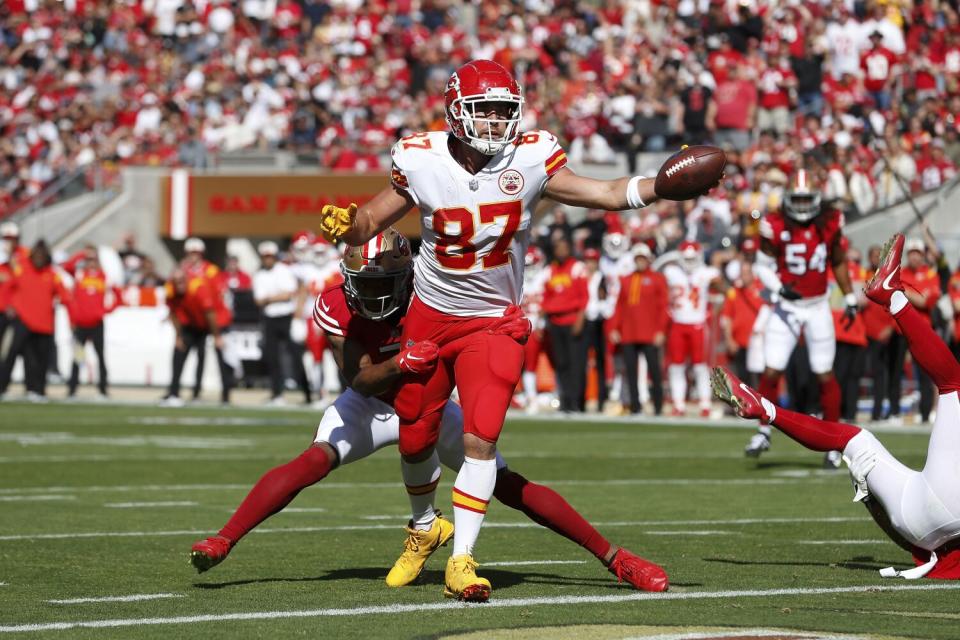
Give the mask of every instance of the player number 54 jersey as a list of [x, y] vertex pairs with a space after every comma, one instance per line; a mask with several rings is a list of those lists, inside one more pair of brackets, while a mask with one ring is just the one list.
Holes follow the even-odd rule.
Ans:
[[827, 270], [830, 248], [841, 233], [844, 220], [843, 214], [837, 210], [822, 213], [823, 219], [806, 225], [788, 225], [784, 217], [778, 213], [766, 216], [760, 221], [760, 235], [773, 245], [777, 262], [778, 273], [783, 284], [791, 287], [804, 298], [816, 297], [826, 294], [828, 283]]
[[566, 164], [566, 155], [553, 135], [545, 131], [535, 131], [521, 135], [516, 144], [509, 145], [492, 157], [487, 165], [476, 174], [470, 174], [449, 153], [447, 132], [429, 132], [414, 134], [398, 141], [392, 149], [392, 184], [408, 194], [420, 210], [422, 241], [420, 253], [415, 265], [414, 292], [427, 305], [448, 314], [460, 316], [497, 317], [509, 304], [519, 304], [522, 297], [524, 258], [529, 242], [532, 213], [544, 190], [547, 180]]

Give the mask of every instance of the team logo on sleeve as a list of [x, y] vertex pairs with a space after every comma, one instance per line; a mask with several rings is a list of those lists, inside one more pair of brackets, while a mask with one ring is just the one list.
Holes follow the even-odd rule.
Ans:
[[513, 169], [508, 169], [500, 174], [498, 182], [500, 190], [507, 195], [515, 195], [521, 191], [524, 185], [523, 175], [518, 171]]

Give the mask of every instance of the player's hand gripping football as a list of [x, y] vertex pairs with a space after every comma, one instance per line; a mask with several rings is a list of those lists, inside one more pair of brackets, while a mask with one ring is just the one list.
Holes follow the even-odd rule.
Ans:
[[339, 207], [335, 205], [326, 205], [321, 209], [320, 231], [324, 238], [328, 241], [334, 244], [338, 243], [346, 233], [348, 233], [353, 226], [357, 211], [357, 204], [351, 203], [347, 208]]
[[503, 316], [492, 323], [487, 329], [488, 333], [496, 335], [506, 335], [510, 337], [520, 344], [525, 344], [529, 338], [532, 331], [532, 324], [528, 318], [523, 314], [519, 306], [515, 305], [511, 305], [506, 308]]
[[402, 351], [396, 358], [397, 365], [403, 373], [419, 374], [428, 373], [433, 370], [436, 366], [439, 354], [439, 350], [438, 345], [433, 342], [428, 340], [424, 340], [416, 343]]

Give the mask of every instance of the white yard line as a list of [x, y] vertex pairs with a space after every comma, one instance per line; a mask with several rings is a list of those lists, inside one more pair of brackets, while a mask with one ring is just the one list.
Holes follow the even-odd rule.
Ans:
[[[764, 518], [720, 520], [629, 521], [594, 522], [595, 527], [632, 527], [665, 526], [781, 524], [808, 523], [838, 523], [870, 521], [865, 517], [829, 517], [827, 518]], [[169, 530], [161, 531], [71, 532], [0, 535], [0, 541], [43, 540], [123, 537], [160, 537], [210, 534], [208, 530]], [[397, 528], [396, 524], [366, 524], [362, 525], [339, 525], [279, 528], [256, 528], [251, 533], [262, 534], [309, 533], [331, 531], [364, 531], [393, 530]], [[485, 528], [539, 528], [540, 525], [530, 521], [502, 522], [488, 521], [483, 523]]]
[[310, 507], [287, 507], [283, 509], [283, 513], [319, 513], [326, 512], [325, 508], [318, 507], [314, 508]]
[[644, 531], [643, 533], [647, 535], [659, 535], [664, 536], [668, 535], [675, 536], [702, 536], [725, 535], [730, 535], [734, 532], [715, 530], [681, 530], [679, 531]]
[[553, 565], [587, 564], [587, 560], [531, 560], [527, 561], [505, 561], [483, 562], [482, 567], [507, 566], [528, 566]]
[[181, 594], [169, 593], [160, 593], [156, 594], [137, 594], [122, 596], [93, 597], [85, 598], [63, 599], [46, 600], [46, 602], [54, 604], [78, 604], [93, 603], [116, 602], [132, 602], [185, 597]]
[[[830, 480], [842, 477], [837, 474], [821, 477], [800, 479], [788, 478], [723, 478], [719, 479], [701, 478], [645, 479], [575, 480], [536, 480], [541, 484], [553, 486], [602, 486], [685, 485], [697, 486], [732, 485], [740, 486], [806, 484], [813, 481]], [[80, 492], [188, 491], [248, 489], [252, 486], [249, 482], [244, 484], [226, 483], [222, 484], [123, 485], [63, 486], [48, 487], [0, 488], [0, 495], [14, 495], [35, 493], [60, 492], [69, 493]], [[309, 489], [390, 489], [403, 487], [403, 482], [320, 482]], [[452, 486], [452, 483], [441, 483], [441, 486]]]
[[42, 455], [4, 456], [0, 457], [0, 464], [52, 463], [56, 462], [69, 463], [96, 462], [150, 462], [157, 461], [168, 462], [249, 461], [274, 459], [283, 456], [235, 454], [217, 454], [175, 455], [161, 454], [154, 456], [130, 456], [99, 454], [86, 454], [82, 455]]
[[0, 502], [43, 501], [52, 501], [75, 500], [77, 496], [71, 495], [43, 494], [35, 494], [33, 495], [8, 495], [4, 496], [0, 495]]
[[845, 540], [806, 540], [798, 541], [799, 544], [814, 545], [850, 545], [873, 544], [887, 543], [891, 541], [884, 539], [849, 539]]
[[196, 506], [200, 503], [190, 501], [167, 501], [163, 502], [128, 502], [106, 503], [102, 506], [110, 508], [141, 508], [170, 507]]
[[355, 616], [412, 613], [427, 611], [464, 610], [471, 608], [480, 611], [491, 608], [549, 606], [556, 605], [604, 604], [644, 601], [728, 599], [858, 593], [955, 590], [960, 589], [960, 584], [938, 584], [907, 585], [886, 583], [866, 586], [727, 591], [674, 591], [662, 593], [636, 592], [620, 595], [569, 596], [503, 599], [495, 599], [483, 605], [472, 605], [452, 601], [417, 604], [398, 604], [383, 606], [276, 611], [259, 611], [167, 617], [69, 621], [0, 626], [0, 633], [67, 630], [77, 628], [110, 628], [157, 625], [193, 624], [211, 622]]

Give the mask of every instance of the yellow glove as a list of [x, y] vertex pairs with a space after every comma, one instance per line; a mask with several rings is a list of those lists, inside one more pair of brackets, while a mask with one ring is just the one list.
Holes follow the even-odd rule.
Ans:
[[325, 205], [322, 209], [320, 223], [320, 231], [324, 238], [330, 242], [335, 244], [339, 242], [345, 234], [349, 232], [353, 225], [357, 211], [357, 204], [351, 203], [348, 208], [344, 208], [333, 205]]

